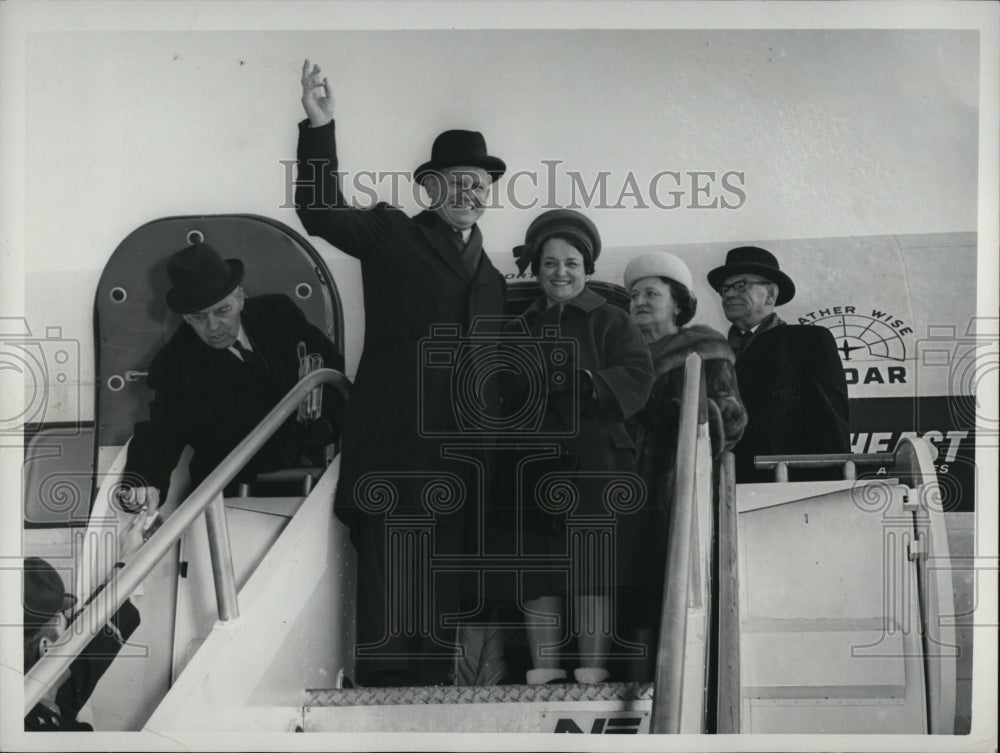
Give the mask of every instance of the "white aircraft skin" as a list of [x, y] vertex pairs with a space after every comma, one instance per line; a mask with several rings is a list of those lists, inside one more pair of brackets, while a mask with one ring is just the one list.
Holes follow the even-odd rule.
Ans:
[[[0, 415], [3, 448], [24, 428], [87, 436], [97, 423], [94, 298], [103, 267], [118, 244], [140, 225], [162, 217], [237, 214], [266, 216], [304, 235], [290, 200], [302, 58], [321, 63], [335, 95], [338, 148], [347, 192], [362, 206], [377, 197], [416, 213], [427, 198], [408, 181], [408, 172], [428, 158], [432, 137], [445, 128], [475, 128], [508, 166], [480, 223], [488, 257], [512, 284], [521, 281], [510, 250], [547, 204], [575, 205], [595, 220], [605, 242], [592, 280], [620, 285], [627, 260], [641, 253], [666, 250], [685, 259], [694, 275], [698, 322], [725, 332], [729, 325], [705, 276], [734, 246], [752, 244], [770, 249], [796, 283], [797, 295], [777, 312], [789, 323], [826, 327], [834, 334], [849, 387], [854, 453], [892, 452], [907, 437], [928, 439], [942, 485], [949, 538], [974, 552], [973, 518], [982, 456], [976, 454], [976, 426], [985, 424], [978, 396], [996, 394], [996, 370], [970, 368], [970, 363], [996, 363], [996, 282], [985, 284], [982, 270], [994, 230], [980, 226], [977, 163], [981, 125], [979, 36], [975, 30], [661, 30], [475, 29], [406, 31], [253, 32], [223, 30], [192, 34], [135, 22], [92, 31], [38, 30], [0, 81], [18, 83], [24, 127], [4, 140], [4, 273], [0, 282], [0, 356], [39, 366], [23, 380], [0, 368], [1, 393], [26, 396]], [[241, 711], [205, 706], [200, 717], [189, 704], [200, 680], [209, 695], [220, 675], [189, 644], [139, 659], [147, 647], [168, 644], [175, 634], [198, 640], [194, 607], [211, 590], [189, 595], [188, 613], [152, 598], [159, 589], [177, 588], [177, 561], [155, 571], [136, 598], [144, 618], [131, 658], [113, 665], [86, 712], [99, 729], [139, 729], [150, 720], [182, 655], [194, 670], [169, 703], [156, 712], [157, 729], [224, 724], [291, 729], [284, 715], [303, 687], [276, 667], [238, 669], [238, 652], [253, 653], [253, 641], [234, 632], [229, 680], [242, 683], [248, 696], [269, 683], [287, 696], [253, 720]], [[346, 373], [353, 379], [363, 343], [364, 315], [359, 263], [324, 241], [310, 237], [342, 299]], [[22, 534], [3, 554], [71, 559], [71, 528], [24, 526], [15, 505], [5, 506], [4, 528]], [[294, 560], [295, 543], [325, 555], [344, 545], [342, 530], [323, 542], [301, 522], [294, 541], [281, 539], [274, 553]], [[332, 667], [351, 646], [342, 636], [318, 650]], [[347, 587], [308, 608], [333, 609], [350, 596]], [[311, 573], [286, 595], [308, 605]], [[120, 444], [99, 448], [99, 471], [112, 465]], [[4, 467], [4, 478], [21, 477], [21, 449]], [[959, 663], [959, 682], [971, 687], [971, 667]], [[268, 582], [248, 580], [250, 593], [267, 594]], [[265, 621], [268, 598], [247, 611]], [[307, 679], [319, 688], [334, 681], [317, 673]], [[329, 523], [317, 504], [313, 525]], [[50, 459], [46, 474], [68, 470]]]

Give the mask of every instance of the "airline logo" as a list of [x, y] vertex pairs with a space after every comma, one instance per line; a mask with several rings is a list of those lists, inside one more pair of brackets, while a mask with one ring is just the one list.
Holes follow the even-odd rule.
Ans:
[[589, 712], [572, 710], [563, 712], [546, 712], [542, 714], [542, 732], [585, 734], [644, 734], [649, 732], [649, 711], [611, 712], [605, 711]]
[[907, 370], [907, 341], [914, 332], [913, 328], [901, 317], [877, 307], [863, 307], [852, 305], [841, 305], [818, 309], [798, 318], [798, 324], [812, 324], [826, 327], [834, 337], [843, 364], [847, 384], [851, 387], [873, 385], [909, 385], [910, 381]]

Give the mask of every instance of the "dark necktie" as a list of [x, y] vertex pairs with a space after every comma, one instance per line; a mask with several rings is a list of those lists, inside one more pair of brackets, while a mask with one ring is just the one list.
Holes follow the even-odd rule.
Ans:
[[472, 244], [466, 241], [461, 230], [453, 228], [453, 233], [459, 248], [462, 261], [467, 270], [470, 275], [474, 276], [479, 265], [480, 255]]
[[730, 334], [728, 339], [731, 347], [737, 357], [740, 355], [753, 333], [749, 331], [743, 331], [735, 328]]
[[259, 360], [254, 352], [246, 347], [237, 339], [234, 343], [233, 346], [239, 354], [245, 364], [252, 365], [258, 365]]

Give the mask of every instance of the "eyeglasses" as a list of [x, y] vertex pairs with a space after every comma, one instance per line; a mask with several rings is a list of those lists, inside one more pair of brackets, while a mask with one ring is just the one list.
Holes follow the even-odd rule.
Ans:
[[750, 285], [767, 285], [769, 281], [742, 279], [730, 284], [724, 284], [719, 287], [718, 291], [720, 295], [725, 296], [729, 291], [739, 294], [744, 293]]

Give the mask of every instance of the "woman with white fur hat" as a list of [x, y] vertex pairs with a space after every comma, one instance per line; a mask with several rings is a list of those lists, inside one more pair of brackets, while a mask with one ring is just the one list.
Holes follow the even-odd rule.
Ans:
[[648, 404], [628, 424], [637, 448], [638, 469], [650, 493], [644, 510], [623, 520], [619, 528], [618, 550], [618, 583], [623, 584], [619, 615], [621, 628], [648, 647], [646, 660], [637, 662], [628, 670], [634, 680], [649, 680], [656, 654], [654, 643], [660, 617], [666, 550], [668, 513], [672, 488], [685, 360], [694, 351], [703, 358], [713, 455], [717, 460], [740, 439], [748, 418], [740, 398], [734, 367], [735, 357], [724, 335], [705, 325], [687, 326], [696, 311], [691, 272], [681, 258], [666, 252], [653, 252], [632, 259], [625, 268], [624, 281], [631, 298], [630, 312], [651, 352], [656, 378]]

